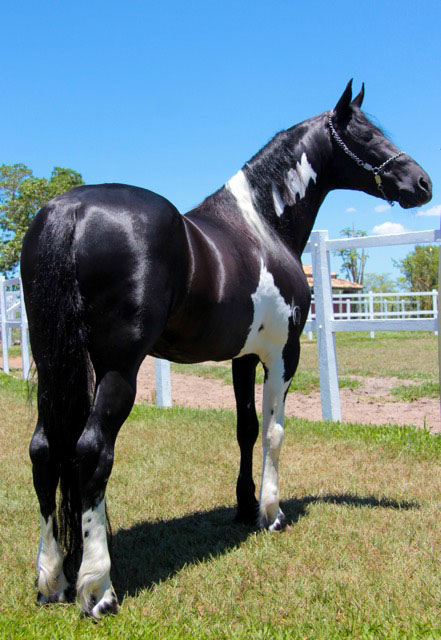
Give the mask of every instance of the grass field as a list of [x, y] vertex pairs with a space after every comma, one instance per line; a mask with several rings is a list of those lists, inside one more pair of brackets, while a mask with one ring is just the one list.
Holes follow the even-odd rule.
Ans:
[[[102, 638], [322, 638], [441, 638], [441, 583], [439, 567], [441, 536], [439, 521], [441, 486], [441, 437], [410, 427], [372, 427], [288, 420], [280, 468], [282, 504], [289, 521], [288, 530], [279, 536], [234, 524], [234, 491], [238, 462], [234, 417], [229, 411], [165, 410], [136, 406], [118, 438], [114, 471], [109, 484], [108, 498], [113, 527], [114, 581], [122, 606], [120, 615], [96, 624], [80, 617], [76, 604], [36, 608], [34, 563], [38, 545], [38, 508], [32, 485], [27, 449], [33, 428], [34, 410], [27, 405], [24, 383], [0, 375], [1, 426], [0, 431], [0, 501], [2, 513], [0, 544], [0, 638]], [[261, 459], [259, 445], [256, 449], [256, 480]]]
[[[419, 397], [436, 397], [439, 393], [437, 347], [437, 338], [430, 332], [377, 332], [375, 338], [371, 339], [368, 333], [344, 333], [336, 334], [337, 353], [339, 370], [339, 384], [341, 388], [346, 387], [357, 388], [362, 383], [352, 376], [389, 377], [411, 380], [419, 384], [417, 388], [399, 385], [394, 393], [400, 400], [411, 401]], [[312, 391], [318, 391], [320, 387], [316, 341], [309, 341], [302, 335], [300, 363], [289, 391], [308, 394]], [[179, 373], [184, 373], [221, 380], [224, 384], [232, 384], [231, 366], [203, 364], [189, 365], [180, 365], [172, 364], [172, 370]], [[260, 364], [257, 370], [256, 382], [263, 383], [264, 374]]]

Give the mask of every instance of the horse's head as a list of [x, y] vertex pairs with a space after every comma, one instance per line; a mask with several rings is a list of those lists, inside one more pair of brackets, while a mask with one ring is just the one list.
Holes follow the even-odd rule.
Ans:
[[334, 151], [334, 161], [335, 179], [337, 188], [357, 189], [384, 199], [391, 204], [396, 201], [404, 208], [419, 206], [428, 202], [432, 196], [432, 183], [425, 171], [410, 157], [399, 149], [375, 126], [367, 118], [360, 109], [364, 96], [364, 85], [356, 98], [352, 101], [352, 79], [347, 86], [336, 106], [328, 115], [327, 122], [328, 131]]

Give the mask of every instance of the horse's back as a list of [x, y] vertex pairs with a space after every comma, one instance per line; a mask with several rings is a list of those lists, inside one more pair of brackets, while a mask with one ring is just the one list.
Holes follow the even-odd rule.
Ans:
[[[161, 334], [170, 313], [185, 291], [187, 256], [182, 217], [174, 206], [163, 197], [148, 190], [126, 185], [108, 184], [78, 187], [52, 200], [40, 211], [28, 232], [23, 249], [23, 277], [30, 284], [41, 271], [41, 247], [52, 244], [54, 248], [53, 259], [61, 263], [71, 254], [80, 293], [84, 302], [85, 320], [90, 332], [90, 342], [99, 360], [103, 360], [110, 347], [121, 348], [141, 354]], [[63, 235], [67, 238], [61, 251], [59, 240]], [[31, 309], [32, 313], [43, 314], [43, 309]]]

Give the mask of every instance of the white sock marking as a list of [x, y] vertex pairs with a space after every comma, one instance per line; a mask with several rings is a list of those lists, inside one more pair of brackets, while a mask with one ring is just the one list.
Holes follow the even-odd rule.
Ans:
[[95, 598], [96, 604], [90, 613], [95, 617], [100, 617], [99, 607], [114, 598], [110, 577], [110, 569], [111, 563], [107, 545], [106, 521], [105, 512], [105, 500], [103, 499], [94, 509], [90, 509], [83, 513], [82, 520], [83, 546], [83, 556], [77, 582], [77, 588], [82, 604], [83, 610], [88, 611], [91, 595]]
[[47, 523], [41, 514], [40, 516], [41, 534], [36, 566], [38, 577], [38, 590], [46, 600], [53, 598], [54, 600], [63, 601], [65, 597], [64, 592], [68, 584], [63, 571], [63, 553], [60, 546], [53, 533], [55, 513], [48, 517]]

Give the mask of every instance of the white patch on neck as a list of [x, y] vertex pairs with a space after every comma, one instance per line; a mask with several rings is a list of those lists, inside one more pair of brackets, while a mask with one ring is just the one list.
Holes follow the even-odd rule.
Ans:
[[244, 172], [240, 170], [225, 184], [225, 188], [235, 197], [239, 208], [246, 222], [253, 232], [264, 241], [267, 245], [272, 243], [271, 238], [263, 222], [253, 204], [251, 189]]
[[285, 183], [292, 196], [295, 204], [297, 195], [299, 195], [301, 200], [305, 196], [310, 180], [316, 181], [317, 174], [313, 169], [308, 160], [305, 152], [304, 151], [301, 157], [301, 163], [297, 162], [295, 169], [291, 168], [289, 170], [286, 177]]
[[285, 204], [281, 196], [277, 187], [273, 182], [272, 185], [272, 194], [275, 211], [278, 217], [280, 217], [283, 213], [285, 206]]

